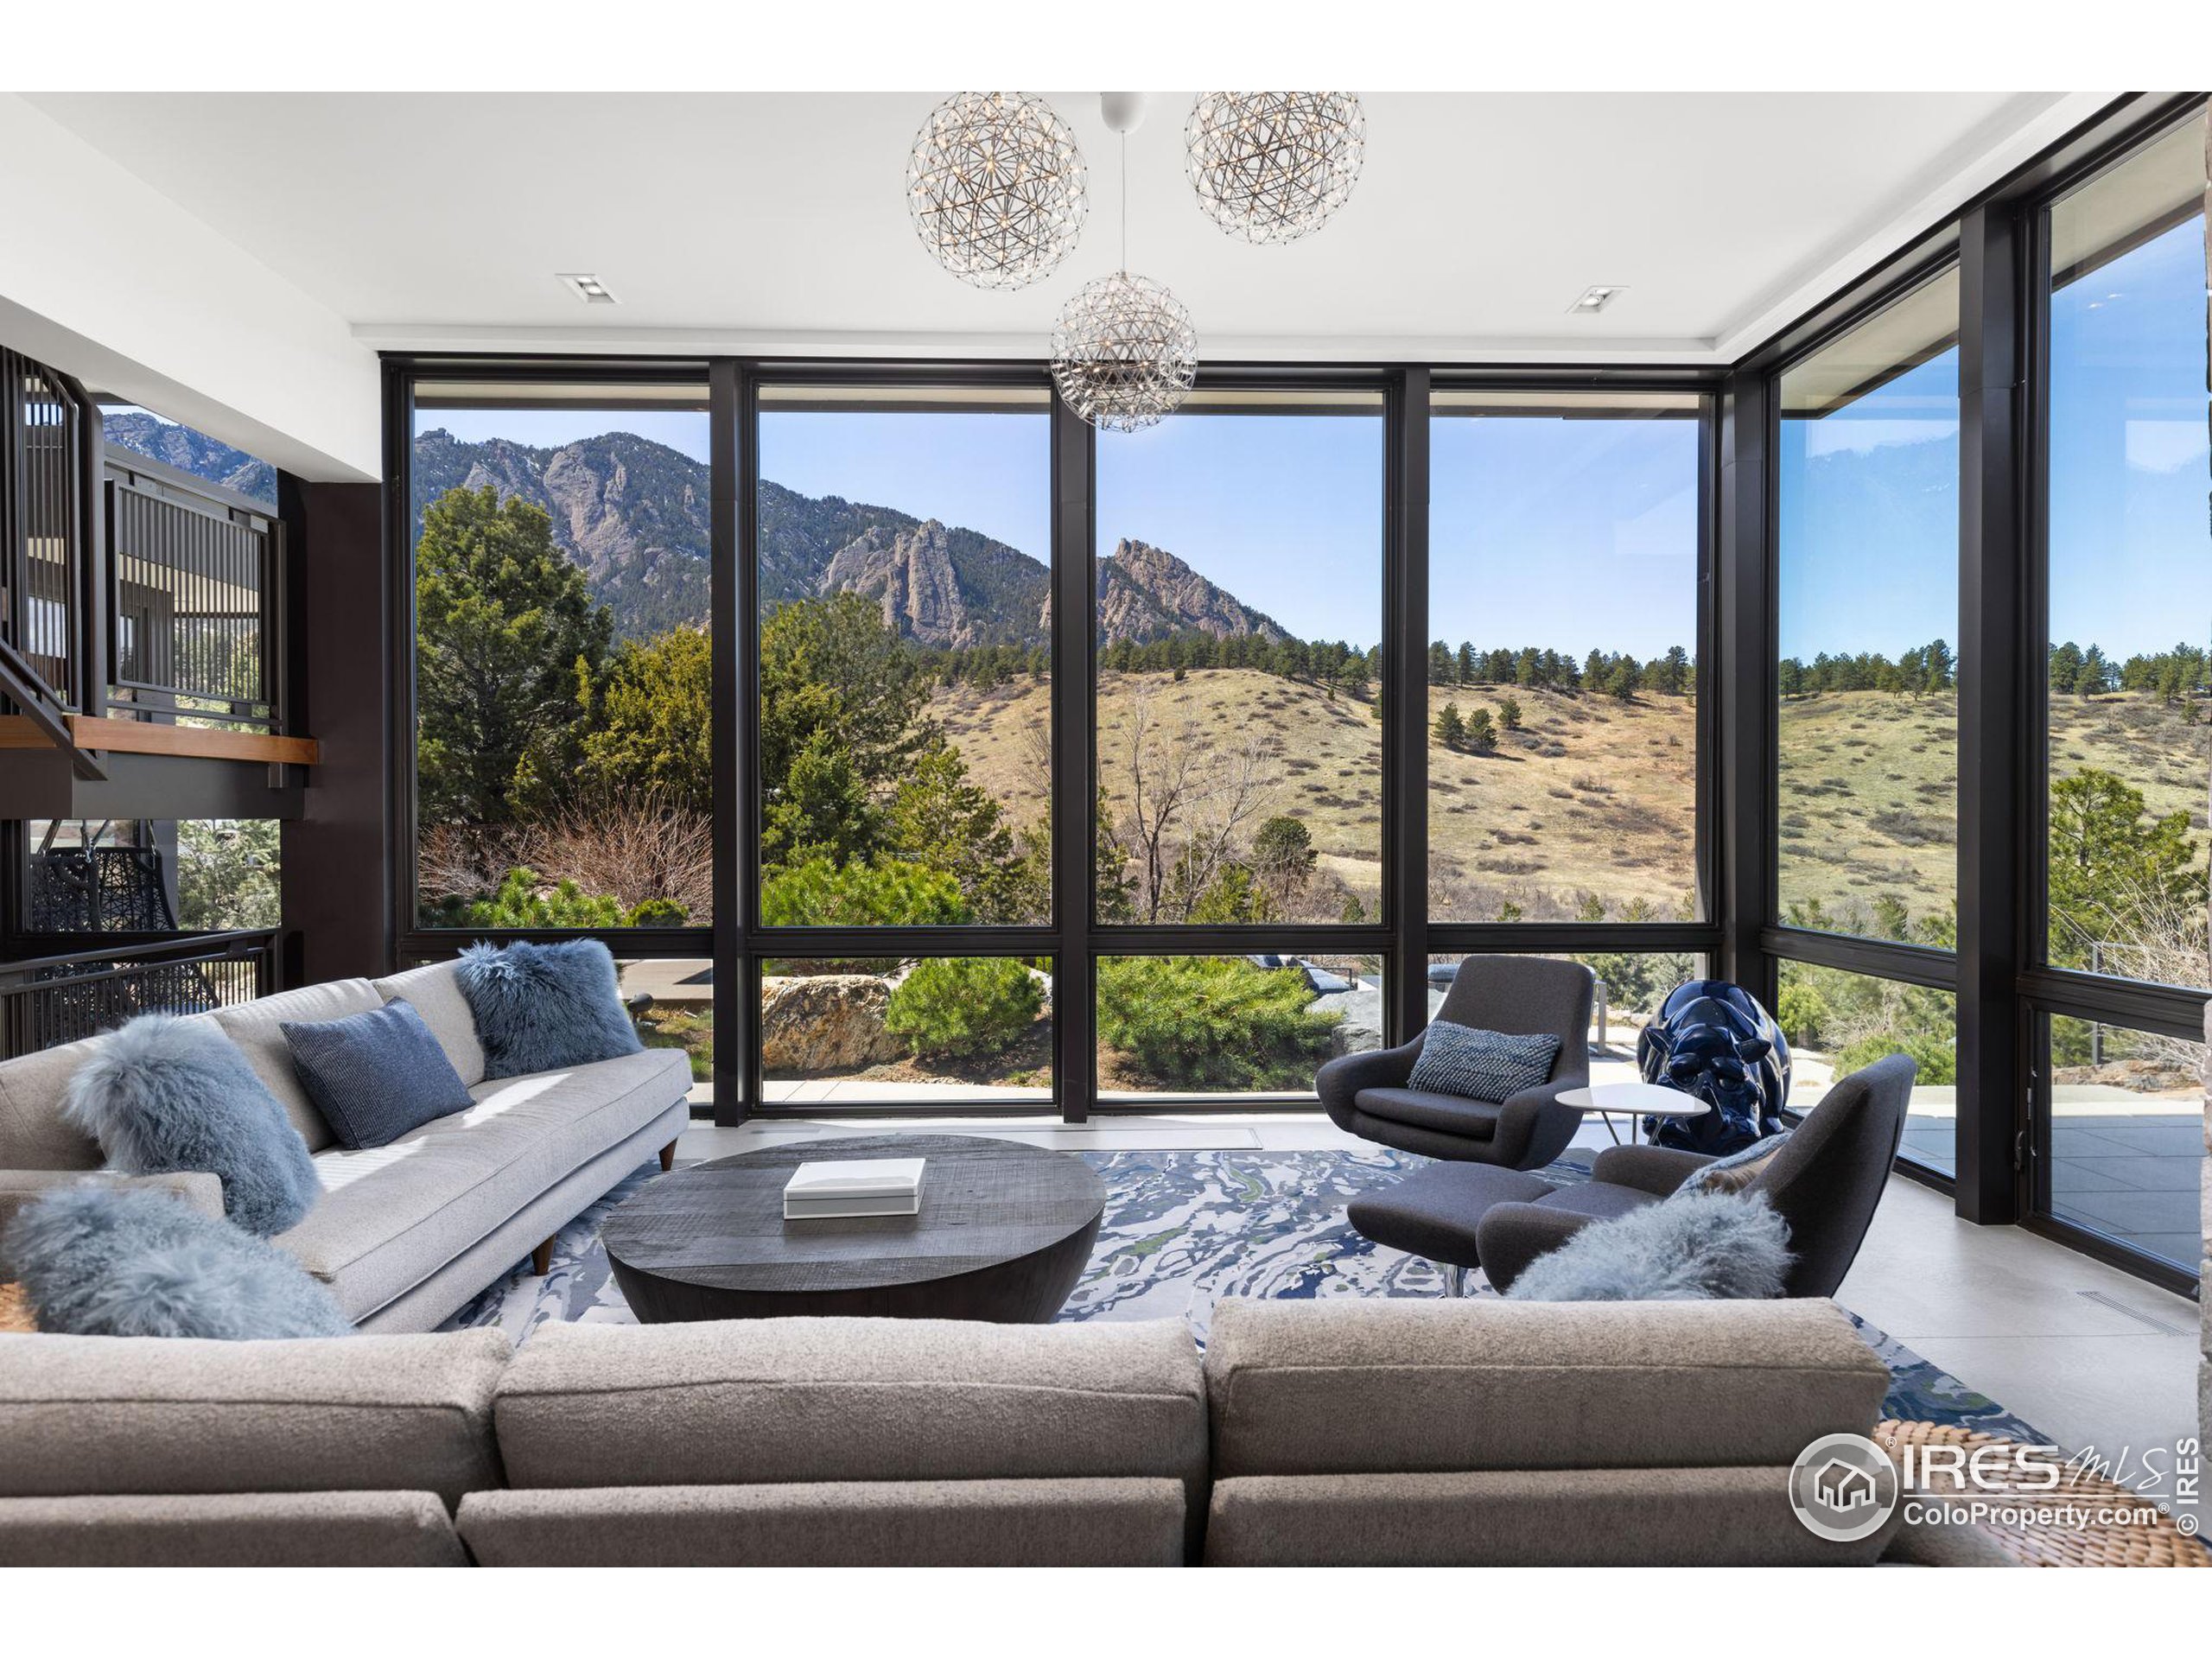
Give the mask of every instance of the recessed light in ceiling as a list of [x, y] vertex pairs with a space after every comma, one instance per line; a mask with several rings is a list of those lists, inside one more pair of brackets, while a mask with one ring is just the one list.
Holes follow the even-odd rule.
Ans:
[[1592, 284], [1569, 307], [1570, 314], [1592, 315], [1603, 310], [1624, 289], [1624, 285]]
[[588, 273], [560, 273], [557, 277], [580, 299], [588, 303], [601, 304], [618, 303], [616, 298], [594, 275]]

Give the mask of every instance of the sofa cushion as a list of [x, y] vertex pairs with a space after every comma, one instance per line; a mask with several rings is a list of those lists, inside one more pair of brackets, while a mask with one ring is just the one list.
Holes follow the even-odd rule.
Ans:
[[466, 1086], [470, 1088], [486, 1079], [486, 1054], [476, 1032], [474, 1016], [456, 976], [458, 961], [446, 961], [421, 967], [372, 982], [385, 1001], [405, 1000], [418, 1011]]
[[14, 1567], [462, 1567], [468, 1563], [443, 1503], [429, 1492], [327, 1491], [295, 1494], [147, 1495], [0, 1498], [0, 1560]]
[[68, 1084], [79, 1066], [94, 1052], [99, 1039], [88, 1039], [0, 1062], [0, 1166], [25, 1171], [92, 1170], [100, 1167], [104, 1159], [96, 1139], [62, 1116]]
[[1479, 1140], [1494, 1139], [1500, 1109], [1497, 1104], [1409, 1088], [1371, 1088], [1359, 1090], [1354, 1096], [1355, 1109], [1373, 1117]]
[[402, 998], [378, 1007], [331, 1021], [284, 1022], [283, 1027], [303, 1086], [331, 1127], [337, 1143], [349, 1149], [380, 1146], [435, 1118], [466, 1111], [472, 1103], [467, 1087], [420, 1014]]
[[1827, 1301], [1540, 1304], [1482, 1299], [1458, 1302], [1345, 1300], [1304, 1303], [1230, 1298], [1217, 1304], [1205, 1362], [1217, 1476], [1789, 1465], [1809, 1441], [1831, 1432], [1867, 1433], [1877, 1420], [1890, 1375], [1842, 1312]]
[[0, 1497], [343, 1491], [430, 1491], [454, 1503], [461, 1494], [499, 1481], [489, 1415], [495, 1385], [511, 1350], [500, 1332], [474, 1330], [448, 1333], [254, 1343], [40, 1335], [0, 1337]]
[[473, 1493], [464, 1501], [457, 1522], [475, 1560], [484, 1566], [664, 1567], [1179, 1566], [1185, 1560], [1188, 1494], [1182, 1483], [1163, 1478], [1080, 1478], [1073, 1479], [886, 1482], [510, 1490]]
[[1821, 1566], [1869, 1564], [1881, 1555], [1887, 1530], [1853, 1544], [1828, 1543], [1802, 1525], [1790, 1510], [1787, 1466], [1490, 1471], [1241, 1478], [1217, 1482], [1212, 1489], [1204, 1557], [1208, 1566], [1613, 1566], [1617, 1567]]
[[1012, 1326], [967, 1321], [797, 1319], [627, 1326], [557, 1323], [537, 1331], [503, 1380], [494, 1416], [511, 1485], [525, 1487], [1152, 1476], [1198, 1482], [1205, 1476], [1206, 1441], [1202, 1377], [1191, 1336], [1180, 1318], [1133, 1323]]
[[275, 1096], [312, 1152], [334, 1145], [333, 1133], [299, 1080], [282, 1027], [282, 1022], [330, 1020], [380, 1007], [382, 1000], [367, 980], [356, 978], [312, 985], [222, 1008], [201, 1018], [213, 1020], [239, 1046], [264, 1086]]
[[423, 1281], [591, 1159], [642, 1129], [689, 1092], [689, 1062], [680, 1050], [653, 1050], [589, 1065], [481, 1084], [470, 1091], [478, 1104], [373, 1148], [325, 1150], [314, 1160], [325, 1194], [303, 1223], [277, 1240], [334, 1288], [348, 1317], [357, 1321]]

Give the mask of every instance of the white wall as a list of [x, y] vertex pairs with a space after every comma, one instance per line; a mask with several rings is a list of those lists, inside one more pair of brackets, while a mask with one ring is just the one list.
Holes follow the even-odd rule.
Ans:
[[311, 480], [371, 481], [382, 476], [379, 378], [375, 353], [353, 338], [346, 322], [15, 94], [0, 93], [0, 342], [74, 375], [90, 385], [185, 423]]

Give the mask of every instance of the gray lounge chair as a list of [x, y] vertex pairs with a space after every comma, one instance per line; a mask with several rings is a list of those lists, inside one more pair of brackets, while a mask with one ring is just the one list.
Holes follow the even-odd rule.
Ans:
[[1493, 1164], [1516, 1170], [1538, 1168], [1554, 1160], [1573, 1138], [1583, 1112], [1559, 1103], [1559, 1094], [1589, 1082], [1587, 1035], [1595, 983], [1590, 969], [1577, 963], [1511, 956], [1473, 956], [1463, 961], [1435, 1019], [1516, 1034], [1554, 1033], [1561, 1044], [1547, 1083], [1497, 1103], [1410, 1089], [1408, 1084], [1427, 1033], [1395, 1048], [1345, 1055], [1322, 1065], [1316, 1077], [1316, 1090], [1332, 1121], [1347, 1131], [1389, 1147], [1446, 1160]]
[[[1632, 1146], [1606, 1148], [1596, 1158], [1591, 1183], [1555, 1187], [1532, 1175], [1501, 1169], [1437, 1164], [1348, 1207], [1348, 1219], [1367, 1238], [1456, 1268], [1479, 1267], [1494, 1287], [1503, 1291], [1534, 1262], [1592, 1223], [1662, 1201], [1709, 1157], [1669, 1148]], [[1898, 1054], [1837, 1081], [1745, 1192], [1764, 1193], [1786, 1223], [1796, 1259], [1785, 1281], [1786, 1297], [1833, 1296], [1854, 1260], [1881, 1198], [1900, 1141], [1916, 1069], [1911, 1058]]]

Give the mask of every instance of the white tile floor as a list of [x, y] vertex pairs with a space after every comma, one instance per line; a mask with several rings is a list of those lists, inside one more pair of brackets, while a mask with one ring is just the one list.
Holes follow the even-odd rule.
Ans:
[[[2140, 1450], [2197, 1433], [2197, 1305], [2017, 1228], [1980, 1228], [1955, 1218], [1945, 1197], [1905, 1179], [1894, 1179], [1840, 1299], [1847, 1306], [2072, 1449]], [[818, 1119], [758, 1122], [732, 1129], [698, 1125], [681, 1137], [679, 1157], [721, 1157], [772, 1145], [852, 1134], [969, 1133], [997, 1135], [1065, 1150], [1233, 1148], [1319, 1151], [1365, 1145], [1311, 1112], [1112, 1118], [1071, 1127], [1049, 1117], [982, 1119]], [[1587, 1154], [1611, 1143], [1603, 1125], [1587, 1124], [1575, 1144]]]

